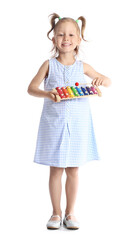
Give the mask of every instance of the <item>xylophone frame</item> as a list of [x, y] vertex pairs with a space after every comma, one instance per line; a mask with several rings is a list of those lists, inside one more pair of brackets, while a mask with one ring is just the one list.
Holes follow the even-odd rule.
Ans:
[[[79, 96], [75, 96], [72, 98], [67, 97], [69, 98], [62, 98], [58, 95], [56, 95], [56, 99], [57, 101], [55, 102], [65, 101], [66, 100], [70, 100], [78, 98], [82, 98], [89, 97], [97, 96], [101, 97], [102, 95], [102, 94], [99, 88], [97, 87], [94, 88], [97, 90], [97, 94], [89, 95]], [[53, 92], [58, 93], [56, 89], [55, 88], [51, 90], [53, 90]]]

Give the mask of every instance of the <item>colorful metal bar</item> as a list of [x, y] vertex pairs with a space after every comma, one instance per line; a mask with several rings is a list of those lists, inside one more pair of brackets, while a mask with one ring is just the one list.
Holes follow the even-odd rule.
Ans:
[[91, 86], [90, 89], [92, 90], [94, 94], [98, 94], [96, 89], [95, 88]]
[[71, 90], [72, 90], [74, 95], [78, 97], [79, 95], [76, 89], [72, 86], [71, 85]]
[[84, 94], [85, 95], [89, 95], [89, 94], [85, 88], [83, 87], [81, 87], [81, 89]]
[[93, 92], [90, 87], [86, 87], [87, 91], [88, 91], [89, 95], [93, 95]]
[[68, 85], [66, 88], [70, 97], [70, 98], [74, 98], [74, 95], [70, 87]]
[[64, 87], [61, 88], [66, 98], [70, 97], [66, 88]]
[[62, 99], [66, 97], [65, 96], [62, 90], [58, 87], [56, 89], [59, 95]]
[[82, 96], [84, 95], [82, 91], [79, 87], [75, 87], [75, 88], [81, 97]]

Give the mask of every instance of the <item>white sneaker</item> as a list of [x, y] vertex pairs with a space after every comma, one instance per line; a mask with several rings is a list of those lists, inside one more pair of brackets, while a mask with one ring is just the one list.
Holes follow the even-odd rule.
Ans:
[[[46, 226], [47, 226], [48, 229], [54, 229], [52, 230], [56, 229], [59, 229], [62, 223], [62, 218], [58, 215], [52, 215]], [[52, 221], [51, 219], [55, 217], [57, 217], [61, 220]]]
[[79, 222], [71, 220], [72, 219], [67, 220], [68, 216], [73, 216], [73, 214], [68, 214], [68, 215], [64, 217], [63, 224], [69, 229], [70, 229], [74, 230], [79, 229]]

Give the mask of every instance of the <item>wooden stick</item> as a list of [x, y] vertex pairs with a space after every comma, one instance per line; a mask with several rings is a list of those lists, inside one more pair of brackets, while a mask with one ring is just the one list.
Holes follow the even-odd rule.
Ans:
[[102, 94], [99, 88], [97, 87], [94, 88], [97, 90], [98, 94], [98, 96], [100, 96], [101, 98]]
[[90, 83], [80, 83], [76, 82], [75, 85], [75, 86], [84, 85], [91, 85], [94, 86]]

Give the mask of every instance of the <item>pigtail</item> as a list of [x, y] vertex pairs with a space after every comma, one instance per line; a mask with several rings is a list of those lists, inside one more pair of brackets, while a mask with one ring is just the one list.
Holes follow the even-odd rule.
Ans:
[[52, 42], [52, 39], [50, 39], [49, 35], [54, 28], [56, 24], [55, 21], [56, 18], [60, 19], [60, 16], [58, 14], [54, 13], [52, 14], [50, 14], [49, 17], [51, 16], [50, 22], [51, 26], [51, 29], [48, 31], [47, 36]]
[[81, 35], [83, 40], [86, 41], [88, 41], [84, 39], [84, 33], [86, 25], [86, 19], [82, 16], [81, 16], [75, 21], [81, 20], [82, 24], [81, 29]]

